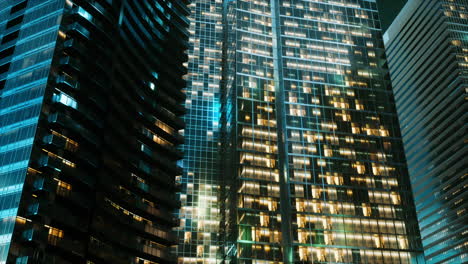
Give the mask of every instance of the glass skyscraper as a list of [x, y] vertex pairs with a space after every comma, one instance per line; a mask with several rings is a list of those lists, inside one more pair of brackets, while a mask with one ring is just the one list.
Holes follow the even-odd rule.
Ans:
[[21, 197], [37, 126], [51, 65], [59, 28], [57, 21], [61, 16], [64, 4], [54, 0], [31, 4], [27, 12], [25, 12], [27, 1], [1, 1], [0, 6], [0, 56], [1, 60], [0, 73], [0, 207], [0, 263], [6, 263], [7, 258], [14, 227], [17, 220], [18, 204]]
[[37, 263], [51, 264], [56, 263], [129, 263], [138, 264], [175, 263], [176, 259], [168, 249], [178, 242], [170, 230], [178, 224], [172, 213], [177, 207], [175, 177], [182, 175], [182, 169], [176, 165], [183, 155], [176, 148], [184, 141], [179, 132], [184, 127], [182, 106], [185, 96], [183, 92], [187, 43], [188, 37], [188, 1], [153, 0], [145, 1], [98, 0], [92, 1], [69, 0], [2, 0], [0, 4], [0, 263], [16, 264]]
[[180, 226], [176, 229], [179, 244], [175, 251], [179, 264], [205, 264], [218, 262], [220, 209], [218, 200], [220, 187], [219, 178], [218, 149], [219, 135], [220, 89], [222, 65], [222, 46], [223, 36], [222, 15], [223, 5], [222, 0], [193, 0], [189, 6], [191, 13], [190, 18], [190, 46], [188, 52], [188, 68], [185, 105], [187, 111], [184, 117], [186, 124], [184, 131], [185, 143], [182, 147], [184, 153], [183, 174], [180, 180], [181, 184], [181, 191], [179, 195], [181, 203], [181, 208], [177, 214], [180, 219]]
[[466, 123], [468, 80], [468, 0], [410, 0], [385, 34], [385, 40], [391, 77], [393, 84], [397, 108], [415, 201], [425, 256], [428, 263], [468, 263], [468, 215], [466, 207], [468, 151], [466, 145], [468, 141]]
[[235, 0], [227, 1], [225, 11], [226, 33], [225, 65], [222, 109], [223, 185], [222, 191], [223, 211], [222, 231], [227, 241], [222, 253], [226, 262], [263, 264], [282, 263], [422, 263], [419, 234], [392, 91], [387, 73], [385, 53], [375, 0]]

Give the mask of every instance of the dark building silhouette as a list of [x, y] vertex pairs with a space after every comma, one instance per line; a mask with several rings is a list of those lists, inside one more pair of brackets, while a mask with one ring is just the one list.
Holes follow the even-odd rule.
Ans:
[[468, 141], [466, 123], [468, 80], [468, 0], [409, 0], [384, 36], [389, 66], [408, 165], [425, 256], [428, 263], [466, 263], [468, 251], [467, 232], [468, 215], [466, 207], [468, 150], [466, 146]]
[[185, 99], [182, 89], [185, 85], [182, 76], [187, 72], [182, 62], [186, 62], [188, 1], [154, 0], [98, 0], [94, 1], [74, 0], [0, 0], [0, 263], [16, 264], [37, 263], [118, 263], [127, 264], [174, 263], [175, 259], [168, 250], [177, 240], [169, 231], [179, 223], [172, 213], [179, 206], [175, 194], [178, 188], [174, 179], [183, 172], [177, 163], [183, 155], [176, 147], [184, 141], [178, 130], [185, 128], [181, 116], [185, 111], [182, 105]]

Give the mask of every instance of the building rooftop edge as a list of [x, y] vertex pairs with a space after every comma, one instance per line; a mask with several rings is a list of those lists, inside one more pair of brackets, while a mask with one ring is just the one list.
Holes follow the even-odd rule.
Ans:
[[413, 14], [415, 9], [418, 7], [421, 0], [408, 0], [397, 16], [386, 31], [383, 36], [383, 38], [385, 46], [388, 46], [390, 43], [394, 38], [406, 24], [411, 14]]

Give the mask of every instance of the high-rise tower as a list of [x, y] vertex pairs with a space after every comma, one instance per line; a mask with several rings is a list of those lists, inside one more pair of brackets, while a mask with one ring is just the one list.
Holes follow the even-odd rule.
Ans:
[[45, 263], [117, 263], [128, 264], [175, 263], [175, 258], [169, 252], [169, 247], [177, 243], [170, 231], [177, 223], [172, 214], [177, 206], [175, 177], [183, 172], [176, 162], [183, 157], [176, 148], [184, 140], [178, 131], [184, 127], [182, 103], [185, 97], [181, 90], [185, 84], [182, 77], [187, 72], [182, 63], [186, 61], [188, 1], [154, 0], [150, 1], [120, 0], [3, 0], [0, 4], [0, 263]]
[[223, 5], [222, 0], [193, 0], [189, 6], [191, 13], [190, 18], [190, 46], [188, 52], [189, 59], [187, 63], [188, 68], [185, 106], [187, 111], [184, 117], [186, 124], [184, 131], [185, 143], [182, 148], [184, 152], [183, 174], [180, 180], [181, 184], [181, 190], [180, 194], [181, 208], [177, 215], [180, 219], [180, 226], [176, 229], [179, 245], [175, 251], [180, 264], [203, 264], [216, 263], [219, 249], [219, 232], [220, 212], [218, 199], [220, 190], [218, 156], [220, 105], [220, 87], [222, 67], [222, 48], [223, 36], [222, 15]]
[[468, 0], [410, 0], [385, 34], [385, 40], [391, 77], [395, 93], [396, 103], [411, 180], [425, 257], [428, 263], [464, 263], [468, 261], [468, 218], [466, 197], [468, 184], [467, 174], [468, 154], [467, 144], [468, 140], [466, 124], [468, 81]]
[[225, 13], [227, 38], [223, 108], [223, 144], [226, 173], [223, 200], [226, 206], [224, 227], [228, 243], [225, 248], [225, 258], [236, 263], [418, 263], [420, 246], [415, 214], [392, 92], [386, 72], [386, 61], [376, 4], [374, 0], [318, 0], [312, 1], [290, 0], [227, 1]]

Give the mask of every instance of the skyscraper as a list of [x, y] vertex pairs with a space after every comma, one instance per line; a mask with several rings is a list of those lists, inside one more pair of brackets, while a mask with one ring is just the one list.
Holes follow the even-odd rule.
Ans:
[[467, 176], [468, 152], [466, 146], [468, 142], [466, 124], [468, 77], [468, 0], [410, 0], [385, 34], [385, 40], [391, 77], [395, 95], [397, 108], [415, 201], [425, 256], [428, 263], [463, 263], [467, 261], [468, 247], [467, 229], [468, 215], [466, 211]]
[[182, 63], [186, 61], [188, 1], [171, 1], [167, 0], [137, 1], [101, 0], [91, 1], [69, 0], [7, 0], [0, 3], [0, 263], [123, 263], [128, 264], [175, 263], [175, 257], [169, 254], [169, 247], [175, 244], [176, 240], [169, 230], [178, 224], [172, 213], [177, 206], [175, 177], [183, 172], [176, 162], [183, 157], [176, 147], [184, 141], [178, 130], [184, 128], [182, 103], [185, 97], [181, 90], [185, 84], [182, 77], [187, 72]]
[[237, 0], [226, 3], [226, 56], [222, 120], [225, 187], [222, 191], [225, 210], [223, 226], [227, 241], [224, 252], [226, 261], [234, 263], [419, 263], [421, 254], [415, 213], [391, 87], [386, 74], [386, 61], [376, 4], [373, 0], [310, 1], [288, 0]]
[[220, 216], [218, 197], [220, 188], [219, 177], [218, 150], [219, 134], [220, 88], [222, 65], [222, 44], [223, 38], [222, 15], [223, 5], [222, 0], [193, 0], [189, 6], [191, 13], [190, 18], [190, 46], [188, 52], [189, 59], [187, 63], [188, 68], [185, 106], [187, 111], [184, 117], [186, 124], [184, 131], [185, 143], [182, 148], [184, 152], [183, 173], [181, 180], [181, 191], [179, 195], [181, 202], [181, 208], [177, 214], [180, 219], [180, 225], [176, 230], [179, 240], [179, 245], [176, 249], [175, 253], [180, 264], [199, 264], [216, 263], [219, 249], [219, 243], [218, 239]]

